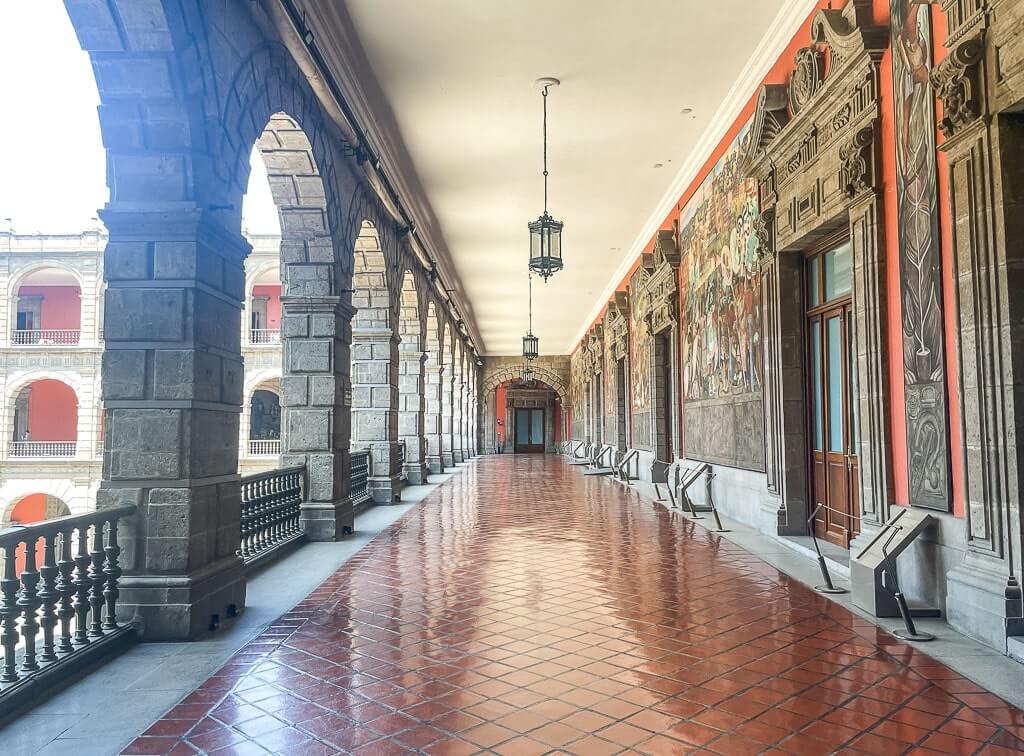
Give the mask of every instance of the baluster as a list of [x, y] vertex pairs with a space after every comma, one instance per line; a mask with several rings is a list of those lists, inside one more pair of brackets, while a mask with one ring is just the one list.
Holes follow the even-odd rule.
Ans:
[[103, 568], [105, 579], [105, 585], [103, 593], [106, 605], [104, 622], [102, 626], [104, 630], [114, 630], [118, 629], [116, 614], [116, 603], [119, 596], [118, 581], [122, 571], [119, 566], [119, 556], [121, 552], [118, 542], [118, 520], [114, 519], [108, 523], [107, 543], [104, 548], [106, 559]]
[[17, 621], [20, 611], [17, 605], [17, 594], [20, 583], [16, 575], [16, 546], [3, 548], [3, 572], [0, 581], [0, 640], [4, 653], [3, 669], [0, 673], [0, 682], [14, 682], [19, 679], [15, 659], [15, 651], [18, 640]]
[[248, 525], [250, 508], [250, 483], [244, 482], [241, 487], [240, 528], [240, 542], [239, 555], [245, 560], [250, 556], [249, 529]]
[[58, 653], [70, 653], [73, 649], [70, 623], [75, 614], [73, 599], [75, 595], [75, 586], [73, 575], [75, 563], [72, 557], [72, 536], [73, 530], [65, 530], [60, 533], [60, 558], [58, 562], [58, 576], [56, 588], [60, 596], [60, 607], [58, 613], [60, 621], [60, 640], [58, 644]]
[[21, 576], [21, 593], [16, 603], [21, 609], [22, 618], [21, 633], [24, 646], [24, 653], [21, 669], [25, 672], [37, 671], [39, 667], [36, 657], [36, 639], [39, 629], [39, 625], [36, 614], [40, 604], [37, 595], [36, 587], [39, 581], [39, 574], [36, 568], [36, 547], [39, 537], [29, 537], [25, 543], [25, 566]]
[[58, 571], [56, 564], [56, 543], [58, 535], [55, 531], [44, 535], [44, 551], [43, 564], [40, 569], [41, 585], [38, 596], [41, 603], [40, 622], [43, 632], [43, 648], [38, 660], [47, 662], [55, 661], [57, 657], [54, 646], [54, 629], [57, 623], [57, 601], [60, 595], [56, 588], [56, 582]]
[[89, 610], [89, 591], [91, 584], [88, 574], [90, 559], [87, 551], [89, 530], [88, 526], [80, 526], [77, 530], [77, 553], [74, 560], [76, 565], [74, 583], [76, 590], [74, 598], [75, 620], [74, 643], [79, 644], [88, 644], [87, 621]]
[[282, 508], [283, 498], [283, 476], [275, 476], [273, 480], [273, 516], [272, 537], [275, 544], [279, 542], [283, 539], [283, 533], [281, 525], [283, 512]]
[[105, 555], [103, 549], [103, 522], [97, 522], [92, 529], [91, 549], [89, 554], [90, 562], [88, 569], [88, 576], [90, 584], [88, 598], [91, 609], [91, 620], [88, 632], [90, 637], [103, 637], [101, 617], [104, 601], [103, 590], [105, 582], [105, 577], [103, 573], [104, 559]]

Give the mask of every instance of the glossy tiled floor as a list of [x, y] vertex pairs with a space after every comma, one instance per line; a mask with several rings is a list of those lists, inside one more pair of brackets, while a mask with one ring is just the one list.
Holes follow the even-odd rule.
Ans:
[[739, 548], [604, 479], [586, 477], [557, 457], [484, 457], [392, 526], [130, 745], [125, 753], [382, 754], [420, 751], [432, 754], [758, 753], [1009, 753], [1024, 750], [1024, 714], [906, 644], [902, 644]]

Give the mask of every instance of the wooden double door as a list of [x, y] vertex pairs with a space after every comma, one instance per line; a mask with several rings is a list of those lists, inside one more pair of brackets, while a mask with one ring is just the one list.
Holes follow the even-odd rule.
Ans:
[[845, 243], [811, 260], [808, 265], [809, 291], [807, 316], [809, 408], [812, 508], [822, 505], [815, 522], [816, 535], [845, 548], [860, 529], [856, 408], [853, 379], [854, 361], [853, 315], [849, 261], [849, 244]]

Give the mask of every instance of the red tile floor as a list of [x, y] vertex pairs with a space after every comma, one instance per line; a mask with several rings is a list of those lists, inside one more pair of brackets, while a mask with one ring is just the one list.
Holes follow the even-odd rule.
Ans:
[[803, 586], [744, 550], [605, 479], [586, 477], [556, 456], [482, 457], [384, 532], [290, 612], [284, 615], [124, 750], [131, 754], [386, 754], [417, 751], [429, 754], [798, 753], [1009, 753], [1024, 750], [1024, 712]]

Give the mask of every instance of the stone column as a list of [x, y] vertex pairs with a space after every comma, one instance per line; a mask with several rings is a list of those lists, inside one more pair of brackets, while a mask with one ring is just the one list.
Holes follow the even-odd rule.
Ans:
[[545, 408], [545, 452], [550, 453], [554, 452], [554, 392], [548, 392]]
[[425, 397], [424, 374], [426, 355], [420, 351], [402, 352], [400, 353], [399, 372], [399, 439], [405, 443], [405, 474], [410, 484], [419, 485], [426, 483], [428, 473], [427, 460], [427, 444], [425, 436]]
[[425, 366], [425, 374], [424, 379], [426, 412], [424, 418], [424, 426], [426, 445], [426, 466], [431, 474], [438, 474], [444, 472], [444, 466], [442, 456], [442, 408], [443, 367], [437, 364], [431, 356]]
[[368, 487], [374, 503], [391, 503], [400, 499], [402, 485], [398, 437], [398, 336], [389, 328], [372, 328], [361, 326], [353, 330], [352, 365], [352, 391], [353, 397], [352, 420], [352, 447], [358, 449], [368, 448], [370, 452], [370, 475]]
[[464, 445], [464, 436], [463, 419], [465, 400], [463, 377], [460, 371], [455, 377], [453, 384], [453, 417], [452, 421], [453, 443], [453, 460], [457, 463], [465, 462]]
[[155, 212], [110, 209], [101, 212], [111, 237], [105, 252], [106, 295], [102, 384], [106, 435], [97, 508], [134, 505], [140, 514], [119, 531], [122, 549], [119, 611], [122, 619], [140, 618], [146, 640], [186, 640], [204, 633], [215, 615], [222, 619], [245, 607], [245, 581], [239, 556], [240, 488], [238, 470], [238, 428], [243, 381], [239, 333], [244, 274], [242, 265], [250, 247], [240, 235], [226, 230], [202, 210], [187, 206]]
[[442, 397], [441, 410], [441, 443], [442, 465], [445, 468], [453, 467], [455, 463], [453, 452], [453, 387], [454, 379], [449, 370], [442, 372], [441, 393]]
[[304, 465], [308, 471], [300, 518], [306, 537], [315, 541], [335, 541], [354, 530], [354, 515], [350, 495], [350, 473], [351, 391], [349, 379], [349, 350], [353, 309], [336, 296], [295, 297], [282, 295], [283, 376], [281, 380], [282, 434], [281, 466]]

